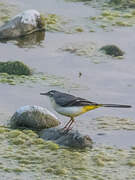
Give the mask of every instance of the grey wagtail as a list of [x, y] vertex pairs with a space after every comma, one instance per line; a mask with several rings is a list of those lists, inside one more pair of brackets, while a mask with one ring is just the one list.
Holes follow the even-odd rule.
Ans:
[[46, 93], [40, 93], [40, 95], [45, 95], [49, 97], [51, 101], [52, 105], [56, 112], [57, 112], [63, 115], [71, 118], [65, 126], [64, 129], [66, 130], [70, 130], [70, 128], [74, 121], [74, 117], [78, 116], [88, 111], [101, 107], [106, 107], [123, 108], [129, 108], [132, 106], [128, 105], [110, 104], [101, 104], [93, 102], [90, 101], [79, 97], [76, 97], [72, 95], [65, 93], [60, 92], [58, 91], [52, 90]]

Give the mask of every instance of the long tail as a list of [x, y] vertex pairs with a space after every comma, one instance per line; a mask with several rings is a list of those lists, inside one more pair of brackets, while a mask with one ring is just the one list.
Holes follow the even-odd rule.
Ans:
[[129, 105], [125, 105], [113, 104], [103, 104], [100, 106], [104, 107], [108, 107], [121, 108], [130, 108], [133, 107]]

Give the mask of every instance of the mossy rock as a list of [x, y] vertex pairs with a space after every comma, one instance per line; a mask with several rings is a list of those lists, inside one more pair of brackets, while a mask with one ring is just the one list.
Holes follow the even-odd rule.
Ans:
[[23, 12], [22, 12], [11, 19], [0, 27], [0, 40], [7, 40], [19, 38], [19, 37], [23, 37], [30, 34], [34, 32], [45, 30], [45, 21], [44, 16], [37, 11], [33, 9], [30, 9]]
[[115, 45], [105, 45], [107, 46], [103, 46], [103, 47], [99, 49], [103, 51], [108, 55], [110, 55], [115, 57], [119, 56], [123, 56], [124, 54], [124, 53], [120, 48]]
[[135, 8], [135, 0], [110, 0], [109, 3], [120, 6], [124, 8], [124, 7], [131, 8]]
[[110, 3], [119, 4], [120, 4], [124, 1], [122, 0], [110, 0]]
[[[23, 129], [27, 128], [37, 130], [58, 126], [60, 123], [56, 116], [49, 111], [45, 108], [43, 108], [39, 106], [34, 105], [32, 106], [28, 105], [26, 106], [20, 107], [13, 115], [10, 120], [10, 124], [11, 128], [15, 128], [13, 129], [19, 128]], [[40, 145], [40, 142], [39, 143]]]
[[22, 62], [18, 61], [12, 61], [14, 62], [10, 61], [6, 61], [8, 62], [0, 62], [0, 73], [5, 73], [17, 75], [31, 75], [32, 73], [31, 69], [26, 65]]

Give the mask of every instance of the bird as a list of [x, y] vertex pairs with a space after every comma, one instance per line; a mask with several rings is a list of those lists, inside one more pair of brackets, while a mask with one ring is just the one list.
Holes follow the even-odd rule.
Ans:
[[60, 114], [65, 116], [70, 117], [70, 119], [64, 127], [63, 129], [66, 131], [67, 131], [71, 130], [71, 126], [75, 121], [75, 119], [74, 118], [82, 114], [100, 107], [104, 107], [121, 108], [131, 108], [131, 106], [129, 105], [111, 104], [103, 104], [89, 101], [89, 100], [66, 93], [60, 92], [61, 91], [52, 90], [51, 91], [44, 93], [40, 93], [40, 95], [45, 95], [49, 97], [51, 102], [52, 106], [56, 112]]

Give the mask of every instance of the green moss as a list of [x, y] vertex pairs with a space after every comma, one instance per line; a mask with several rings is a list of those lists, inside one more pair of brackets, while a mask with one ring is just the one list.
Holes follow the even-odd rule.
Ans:
[[61, 20], [60, 16], [58, 16], [55, 14], [48, 14], [47, 16], [46, 14], [45, 20], [46, 26], [46, 30], [49, 31], [61, 31], [61, 26], [60, 28], [61, 24]]
[[11, 172], [11, 169], [9, 168], [3, 168], [3, 170], [7, 172]]
[[11, 62], [13, 61], [10, 61], [6, 62], [0, 62], [0, 73], [14, 74], [17, 75], [31, 75], [32, 72], [31, 71], [29, 67], [22, 62], [18, 61], [15, 61]]
[[39, 138], [37, 139], [35, 139], [34, 142], [36, 144], [45, 144], [45, 141], [43, 139]]
[[18, 10], [14, 4], [14, 7], [11, 3], [13, 2], [10, 3], [9, 1], [8, 3], [4, 1], [5, 2], [1, 2], [0, 5], [0, 24], [3, 24], [3, 21], [5, 23], [6, 22], [12, 17], [16, 14], [17, 14]]
[[14, 138], [11, 140], [12, 144], [16, 145], [20, 145], [25, 143], [25, 140], [19, 137], [15, 138]]
[[131, 160], [126, 164], [132, 167], [135, 166], [135, 160]]
[[110, 4], [118, 6], [122, 8], [135, 8], [135, 0], [110, 0], [109, 2]]
[[79, 27], [74, 30], [78, 32], [83, 32], [84, 31], [83, 28]]
[[15, 168], [11, 170], [14, 172], [19, 173], [24, 172], [24, 169], [22, 168]]
[[103, 11], [101, 15], [104, 16], [110, 16], [111, 15], [111, 11]]
[[71, 180], [79, 180], [81, 179], [77, 176], [73, 176], [72, 175]]
[[100, 158], [96, 158], [95, 163], [96, 161], [97, 166], [101, 166], [101, 167], [105, 166], [105, 165], [104, 161]]
[[47, 168], [46, 167], [45, 172], [50, 173], [54, 172], [53, 171], [53, 168]]
[[0, 126], [0, 133], [4, 133], [10, 131], [8, 129], [2, 126]]
[[56, 175], [63, 175], [67, 174], [67, 169], [63, 168], [61, 169], [57, 169], [55, 172]]
[[59, 145], [54, 143], [50, 141], [49, 142], [48, 140], [47, 145], [50, 150], [56, 150], [60, 148]]
[[113, 3], [117, 5], [122, 3], [124, 1], [122, 0], [110, 0], [110, 3]]
[[112, 21], [113, 19], [114, 21], [114, 17], [111, 15], [106, 17], [108, 18], [107, 19]]
[[19, 160], [20, 165], [21, 164], [26, 164], [24, 165], [31, 164], [31, 161], [28, 159], [23, 159]]
[[129, 13], [127, 13], [122, 16], [125, 18], [132, 18], [133, 15]]
[[60, 77], [52, 75], [46, 75], [42, 73], [36, 73], [29, 76], [23, 75], [14, 75], [10, 74], [12, 75], [5, 73], [0, 73], [0, 83], [8, 83], [10, 85], [17, 85], [19, 84], [31, 87], [35, 86], [36, 83], [41, 84], [46, 86], [50, 85], [48, 86], [62, 86], [60, 87], [65, 88], [66, 86], [70, 84], [70, 87], [73, 88], [76, 86], [77, 87], [81, 87], [77, 84], [72, 84], [74, 83], [70, 82], [70, 79], [64, 77]]
[[8, 138], [15, 138], [20, 135], [22, 134], [22, 132], [18, 130], [12, 130], [14, 131], [10, 131], [8, 134]]
[[32, 138], [37, 138], [38, 136], [38, 134], [31, 130], [23, 130], [22, 132], [26, 135], [27, 135]]
[[131, 26], [133, 25], [125, 21], [116, 21], [114, 25], [121, 26]]
[[115, 45], [105, 45], [107, 46], [103, 46], [103, 47], [99, 49], [102, 51], [103, 51], [108, 55], [115, 56], [113, 57], [122, 56], [124, 55], [124, 53], [120, 48]]
[[[134, 163], [135, 156], [135, 152], [134, 147], [131, 149], [120, 149], [116, 147], [112, 146], [106, 146], [99, 144], [94, 146], [93, 149], [88, 149], [84, 151], [80, 150], [64, 148], [65, 147], [60, 147], [56, 150], [50, 149], [50, 144], [54, 146], [55, 143], [44, 141], [44, 144], [38, 144], [34, 142], [36, 138], [38, 141], [38, 137], [34, 135], [35, 132], [31, 130], [22, 130], [24, 131], [8, 129], [8, 131], [0, 135], [5, 137], [0, 140], [0, 158], [1, 156], [0, 171], [2, 175], [3, 173], [5, 178], [9, 177], [14, 177], [18, 174], [18, 178], [24, 179], [26, 173], [28, 179], [33, 178], [33, 180], [36, 176], [41, 177], [42, 172], [42, 179], [50, 180], [54, 179], [57, 180], [61, 179], [72, 180], [101, 180], [107, 179], [111, 180], [118, 179], [134, 179], [134, 173], [135, 161]], [[12, 141], [19, 138], [25, 142], [22, 144], [13, 145]], [[118, 125], [123, 122], [128, 124], [130, 121], [122, 119], [116, 119], [115, 124]], [[105, 121], [109, 121], [111, 127], [113, 119], [108, 119]], [[134, 127], [133, 120], [130, 125]], [[44, 146], [44, 148], [40, 149], [39, 146]], [[102, 118], [98, 123], [102, 122]], [[0, 129], [4, 129], [4, 127], [0, 127]], [[17, 135], [15, 138], [15, 134]], [[10, 136], [7, 135], [10, 134]]]

